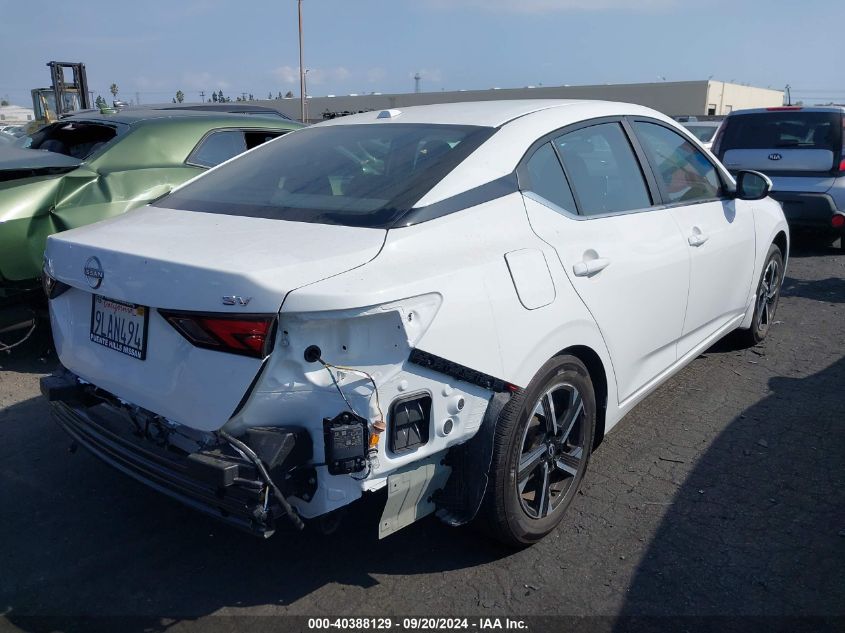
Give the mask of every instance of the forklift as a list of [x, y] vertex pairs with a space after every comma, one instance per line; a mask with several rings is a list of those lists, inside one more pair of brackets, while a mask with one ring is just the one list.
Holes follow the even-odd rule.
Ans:
[[[54, 122], [73, 111], [89, 109], [92, 102], [88, 87], [86, 71], [84, 63], [50, 61], [46, 64], [50, 68], [51, 82], [51, 87], [34, 89], [31, 92], [33, 108], [35, 115], [30, 131], [49, 123]], [[66, 81], [66, 75], [71, 76], [71, 81]]]

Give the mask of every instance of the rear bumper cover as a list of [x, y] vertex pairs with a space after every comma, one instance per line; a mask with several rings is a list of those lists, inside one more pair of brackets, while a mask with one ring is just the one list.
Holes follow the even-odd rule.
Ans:
[[259, 476], [253, 464], [239, 456], [226, 443], [189, 453], [165, 446], [138, 432], [121, 409], [101, 400], [92, 402], [92, 398], [82, 390], [70, 373], [42, 378], [42, 391], [50, 402], [54, 418], [73, 439], [101, 460], [138, 481], [188, 506], [240, 529], [261, 537], [269, 537], [275, 532], [275, 522], [285, 514]]
[[781, 203], [786, 219], [790, 225], [830, 229], [830, 224], [833, 214], [837, 212], [836, 204], [831, 196], [825, 193], [815, 193], [772, 191], [769, 196]]

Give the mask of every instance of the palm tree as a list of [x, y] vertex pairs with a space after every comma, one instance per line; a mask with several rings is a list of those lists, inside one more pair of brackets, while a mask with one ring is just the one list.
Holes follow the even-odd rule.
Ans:
[[115, 100], [119, 92], [119, 89], [116, 83], [112, 83], [109, 89]]
[[184, 101], [184, 93], [180, 90], [179, 89], [176, 93], [175, 98], [176, 102], [181, 103]]

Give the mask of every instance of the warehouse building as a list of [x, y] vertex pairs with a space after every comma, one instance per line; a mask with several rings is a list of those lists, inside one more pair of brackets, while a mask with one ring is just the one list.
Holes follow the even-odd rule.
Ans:
[[[307, 100], [307, 116], [310, 121], [317, 121], [329, 116], [359, 112], [430, 104], [501, 99], [594, 99], [634, 103], [653, 108], [670, 116], [692, 115], [697, 116], [721, 116], [740, 109], [779, 106], [783, 104], [784, 91], [767, 89], [712, 80], [697, 81], [573, 86], [545, 86], [510, 89], [469, 90], [394, 94], [378, 94], [335, 96], [309, 96]], [[296, 98], [262, 101], [258, 103], [272, 107], [293, 118], [300, 118], [300, 99]]]

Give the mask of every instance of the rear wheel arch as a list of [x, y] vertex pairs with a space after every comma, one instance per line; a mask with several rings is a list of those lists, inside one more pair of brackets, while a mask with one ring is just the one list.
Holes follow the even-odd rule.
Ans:
[[780, 249], [783, 259], [785, 265], [788, 257], [788, 240], [787, 236], [785, 232], [781, 230], [777, 234], [774, 238], [773, 243]]
[[608, 403], [608, 380], [606, 368], [599, 355], [591, 347], [580, 345], [575, 345], [559, 351], [555, 356], [566, 355], [572, 355], [579, 359], [587, 368], [594, 389], [596, 400], [596, 419], [593, 448], [598, 447], [603, 440], [605, 433], [605, 426]]

